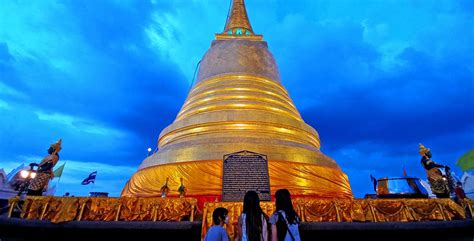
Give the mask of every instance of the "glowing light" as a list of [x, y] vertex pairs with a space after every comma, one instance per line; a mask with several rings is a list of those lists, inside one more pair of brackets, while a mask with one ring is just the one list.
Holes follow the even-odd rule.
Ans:
[[35, 172], [30, 172], [30, 176], [33, 180], [36, 176], [38, 174]]
[[25, 170], [23, 170], [20, 172], [20, 176], [23, 178], [27, 178], [29, 174], [29, 171]]
[[151, 152], [152, 149], [150, 148], [146, 149], [149, 151], [147, 152]]

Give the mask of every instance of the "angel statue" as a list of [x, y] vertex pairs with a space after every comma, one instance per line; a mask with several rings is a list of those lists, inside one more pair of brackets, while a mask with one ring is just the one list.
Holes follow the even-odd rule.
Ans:
[[57, 163], [59, 159], [59, 153], [61, 149], [62, 140], [60, 138], [58, 141], [50, 146], [48, 150], [48, 155], [44, 157], [42, 161], [39, 163], [36, 175], [31, 181], [28, 187], [27, 195], [36, 196], [42, 196], [42, 193], [47, 190], [49, 181], [54, 178], [53, 169]]
[[168, 183], [169, 179], [167, 176], [165, 184], [160, 188], [161, 193], [161, 197], [164, 198], [166, 198], [168, 193], [170, 189], [169, 190]]

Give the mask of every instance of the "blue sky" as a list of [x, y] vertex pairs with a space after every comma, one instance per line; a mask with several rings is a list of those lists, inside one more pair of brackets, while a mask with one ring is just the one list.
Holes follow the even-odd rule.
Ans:
[[[60, 195], [67, 191], [75, 195], [86, 195], [93, 186], [81, 186], [80, 182], [92, 171], [99, 171], [93, 191], [106, 191], [117, 197], [125, 183], [146, 156], [148, 147], [154, 147], [161, 130], [173, 121], [189, 90], [196, 64], [208, 49], [215, 34], [223, 30], [229, 4], [228, 0], [131, 1], [127, 0], [77, 1], [28, 1], [0, 0], [0, 166], [9, 171], [23, 162], [27, 164], [41, 160], [50, 144], [63, 137], [60, 164], [67, 163], [56, 194]], [[473, 1], [411, 0], [357, 1], [337, 0], [246, 0], [247, 9], [254, 31], [263, 35], [279, 65], [282, 81], [306, 122], [319, 131], [323, 152], [335, 159], [348, 176], [356, 198], [372, 192], [369, 175], [380, 177], [402, 175], [404, 166], [409, 175], [425, 178], [418, 154], [418, 142], [432, 148], [433, 160], [450, 166], [460, 176], [462, 171], [455, 165], [457, 159], [474, 146], [474, 56]]]

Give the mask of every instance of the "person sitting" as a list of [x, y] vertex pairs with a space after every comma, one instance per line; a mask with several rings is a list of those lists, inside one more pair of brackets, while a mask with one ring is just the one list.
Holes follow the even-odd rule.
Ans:
[[213, 221], [214, 225], [209, 229], [205, 236], [204, 241], [228, 241], [229, 239], [227, 232], [223, 227], [223, 226], [229, 222], [228, 210], [222, 207], [217, 207], [213, 212]]
[[276, 210], [270, 218], [270, 221], [272, 233], [271, 232], [272, 241], [300, 241], [299, 228], [300, 219], [294, 210], [289, 191], [286, 189], [278, 189], [275, 194], [275, 200]]
[[268, 241], [267, 216], [263, 212], [260, 206], [260, 201], [258, 195], [255, 191], [249, 191], [244, 195], [243, 211], [241, 215], [239, 216], [237, 229], [238, 233], [238, 240], [243, 241]]

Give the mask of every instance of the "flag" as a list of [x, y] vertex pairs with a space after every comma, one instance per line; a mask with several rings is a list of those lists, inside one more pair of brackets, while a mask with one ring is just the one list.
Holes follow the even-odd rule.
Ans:
[[96, 174], [97, 176], [97, 171], [93, 171], [95, 172], [90, 173], [88, 177], [83, 180], [81, 184], [83, 185], [87, 185], [92, 182], [93, 183], [95, 182]]
[[18, 167], [14, 169], [8, 174], [7, 175], [6, 180], [7, 178], [7, 182], [10, 182], [15, 175], [25, 167], [24, 163], [22, 163], [22, 164], [18, 166]]
[[53, 175], [54, 173], [54, 177], [60, 177], [62, 174], [65, 166], [65, 162], [63, 165], [59, 167], [55, 170], [54, 169]]
[[460, 158], [459, 159], [456, 164], [457, 165], [463, 170], [461, 171], [466, 171], [474, 169], [474, 148], [472, 149], [466, 153]]

